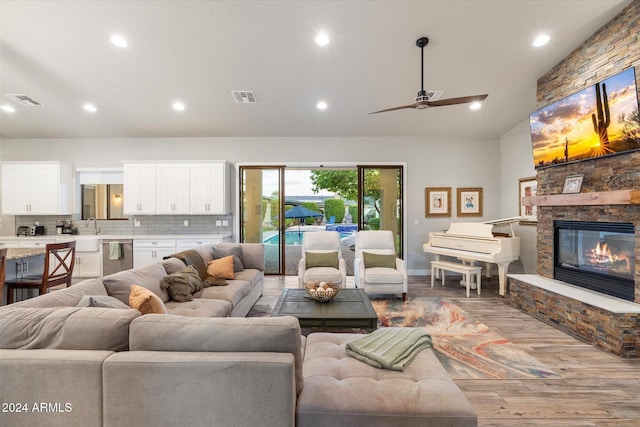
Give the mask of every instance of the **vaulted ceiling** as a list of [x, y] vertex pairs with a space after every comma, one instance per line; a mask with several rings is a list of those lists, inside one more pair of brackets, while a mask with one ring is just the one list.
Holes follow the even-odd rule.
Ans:
[[[523, 120], [536, 108], [536, 80], [628, 5], [630, 0], [578, 0], [318, 1], [0, 1], [0, 105], [10, 105], [16, 112], [0, 112], [0, 136], [7, 138], [58, 138], [234, 136], [333, 136], [350, 137], [381, 136], [497, 138]], [[489, 93], [481, 109], [473, 111], [462, 105], [368, 115], [373, 111], [414, 102], [421, 83], [420, 52], [415, 43], [422, 35], [431, 39], [424, 51], [424, 89], [444, 91], [443, 98]], [[254, 90], [257, 104], [236, 104], [231, 90]], [[4, 94], [25, 94], [44, 105], [24, 106]], [[544, 47], [534, 48], [531, 41], [540, 33], [547, 33], [552, 40]], [[128, 47], [119, 49], [109, 41], [113, 34], [126, 36]], [[330, 37], [329, 45], [319, 46], [313, 41], [320, 30]], [[172, 109], [173, 102], [182, 101], [186, 109], [179, 112]], [[320, 99], [327, 103], [326, 111], [315, 108]], [[88, 102], [98, 110], [90, 113], [82, 108]]]

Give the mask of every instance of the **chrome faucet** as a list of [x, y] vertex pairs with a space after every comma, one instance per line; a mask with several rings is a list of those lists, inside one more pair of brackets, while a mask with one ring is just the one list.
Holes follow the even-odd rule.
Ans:
[[97, 222], [96, 218], [92, 217], [91, 217], [87, 219], [85, 224], [85, 228], [88, 228], [91, 221], [93, 221], [93, 227], [94, 235], [98, 235], [100, 233], [100, 229], [97, 226]]

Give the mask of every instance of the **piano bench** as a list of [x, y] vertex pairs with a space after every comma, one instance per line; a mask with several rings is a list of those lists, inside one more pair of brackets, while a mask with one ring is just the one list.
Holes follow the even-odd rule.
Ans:
[[464, 264], [455, 262], [437, 260], [435, 261], [431, 261], [431, 287], [433, 287], [435, 280], [439, 272], [442, 285], [443, 287], [445, 283], [445, 271], [449, 271], [459, 273], [465, 275], [466, 293], [468, 298], [470, 294], [471, 276], [475, 273], [477, 284], [477, 294], [480, 295], [481, 291], [481, 271], [482, 267], [478, 266]]

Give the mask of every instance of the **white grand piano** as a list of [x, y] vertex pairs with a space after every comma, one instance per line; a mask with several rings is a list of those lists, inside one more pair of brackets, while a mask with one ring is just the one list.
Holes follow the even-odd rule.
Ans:
[[[499, 283], [499, 294], [504, 297], [506, 288], [506, 276], [509, 264], [520, 257], [520, 238], [514, 235], [512, 224], [520, 220], [520, 216], [483, 222], [465, 222], [451, 223], [449, 228], [442, 232], [430, 232], [429, 241], [423, 245], [424, 252], [434, 254], [438, 261], [441, 255], [455, 257], [464, 262], [486, 262], [486, 276], [490, 277], [490, 266], [492, 262], [498, 265]], [[509, 226], [507, 231], [498, 231], [499, 227]]]

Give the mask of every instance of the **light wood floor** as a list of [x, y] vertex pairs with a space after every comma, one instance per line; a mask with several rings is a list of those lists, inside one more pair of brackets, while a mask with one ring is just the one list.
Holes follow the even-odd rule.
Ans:
[[[560, 375], [562, 379], [542, 380], [456, 380], [457, 384], [467, 397], [478, 414], [479, 426], [581, 426], [640, 426], [640, 359], [623, 359], [601, 351], [523, 313], [509, 305], [509, 298], [499, 297], [497, 280], [483, 281], [481, 297], [473, 293], [466, 299], [464, 288], [454, 285], [455, 280], [449, 280], [444, 288], [438, 285], [432, 289], [427, 277], [409, 277], [409, 296], [439, 296], [446, 297], [463, 308], [474, 317], [487, 325]], [[278, 296], [284, 287], [297, 287], [297, 276], [266, 276], [265, 281], [265, 296]], [[353, 277], [348, 277], [348, 287], [353, 287]]]

